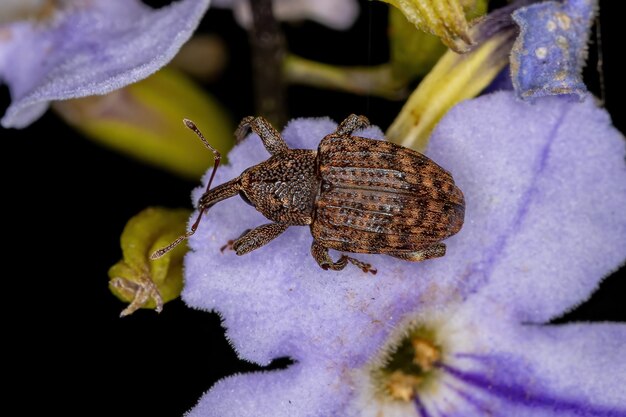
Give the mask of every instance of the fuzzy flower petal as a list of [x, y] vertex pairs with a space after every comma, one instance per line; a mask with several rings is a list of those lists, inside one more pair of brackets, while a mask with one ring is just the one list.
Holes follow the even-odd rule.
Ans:
[[[571, 375], [590, 375], [572, 400], [566, 379], [549, 359], [556, 349], [571, 343], [571, 353], [564, 353], [563, 361], [573, 360], [586, 335], [601, 334], [597, 327], [535, 328], [519, 324], [530, 321], [541, 323], [586, 298], [599, 281], [623, 261], [626, 244], [626, 221], [620, 208], [626, 207], [625, 139], [610, 125], [607, 115], [590, 100], [581, 103], [555, 98], [542, 99], [533, 105], [517, 101], [511, 92], [501, 92], [461, 104], [444, 118], [434, 133], [428, 155], [451, 172], [466, 198], [466, 222], [461, 232], [446, 241], [449, 250], [445, 257], [415, 264], [380, 255], [355, 255], [379, 268], [376, 277], [348, 267], [340, 273], [321, 270], [310, 255], [311, 236], [307, 227], [292, 227], [270, 244], [240, 258], [231, 252], [220, 253], [219, 248], [244, 230], [268, 222], [236, 197], [219, 203], [210, 210], [190, 244], [192, 251], [186, 258], [184, 300], [193, 307], [220, 312], [228, 335], [241, 357], [264, 365], [278, 357], [290, 356], [304, 372], [326, 372], [315, 377], [324, 388], [314, 388], [284, 371], [266, 377], [290, 391], [275, 396], [294, 400], [325, 389], [328, 399], [304, 402], [296, 411], [270, 399], [228, 400], [223, 393], [233, 388], [245, 392], [261, 389], [247, 384], [264, 384], [262, 377], [238, 376], [220, 383], [200, 403], [197, 415], [215, 415], [210, 409], [231, 410], [220, 415], [253, 416], [258, 406], [276, 416], [472, 415], [476, 408], [464, 395], [478, 403], [490, 400], [496, 416], [556, 415], [545, 402], [555, 398], [567, 405], [574, 401], [591, 415], [603, 415], [605, 408], [626, 414], [626, 403], [616, 401], [616, 388], [602, 396], [590, 395], [620, 379], [602, 359], [616, 357], [620, 344], [587, 342], [584, 363], [573, 365]], [[436, 334], [444, 356], [432, 384], [411, 403], [380, 400], [380, 393], [372, 384], [372, 369], [386, 362], [380, 358], [392, 339], [405, 336], [411, 319]], [[467, 377], [457, 377], [452, 373], [478, 370], [459, 359], [462, 354], [505, 356], [514, 362], [499, 361], [485, 376], [502, 375], [495, 381], [504, 387], [501, 394], [486, 392]], [[313, 148], [336, 125], [325, 119], [292, 121], [282, 134], [291, 147]], [[237, 175], [266, 156], [258, 138], [253, 135], [229, 154], [233, 165], [217, 173], [218, 184]], [[501, 400], [521, 386], [537, 401], [529, 404]], [[511, 415], [501, 412], [503, 403], [520, 410]], [[510, 365], [534, 359], [533, 369]], [[394, 386], [398, 396], [412, 397], [413, 393]], [[368, 130], [363, 136], [380, 135], [378, 130]], [[320, 410], [324, 401], [337, 408]], [[443, 388], [452, 383], [460, 393]], [[202, 192], [199, 188], [193, 195], [196, 201]]]
[[12, 102], [1, 122], [3, 127], [23, 128], [33, 122], [45, 112], [50, 101], [104, 94], [147, 77], [170, 61], [182, 45], [189, 39], [209, 5], [209, 0], [182, 0], [171, 5], [157, 10], [152, 9], [135, 0], [96, 0], [88, 2], [75, 2], [58, 11], [45, 22], [21, 21], [0, 27], [0, 82], [6, 83], [10, 89]]
[[478, 415], [509, 416], [626, 416], [626, 403], [622, 392], [626, 382], [626, 364], [621, 358], [626, 337], [626, 324], [599, 324], [535, 325], [501, 319], [503, 312], [498, 306], [470, 303], [463, 305], [455, 311], [439, 316], [446, 316], [445, 324], [439, 329], [449, 348], [440, 368], [439, 389], [435, 394], [421, 398], [426, 409], [439, 411], [447, 416], [466, 416], [470, 410]]
[[[446, 350], [437, 370], [435, 381], [415, 399], [414, 404], [394, 405], [407, 416], [419, 416], [440, 415], [452, 417], [462, 417], [470, 415], [487, 415], [497, 417], [570, 417], [587, 416], [626, 417], [626, 402], [623, 395], [623, 388], [626, 383], [626, 364], [621, 358], [626, 337], [626, 324], [602, 324], [532, 325], [509, 320], [500, 307], [468, 302], [442, 313], [424, 309], [414, 316], [425, 325], [434, 325], [438, 333], [437, 339]], [[364, 371], [352, 378], [361, 383], [359, 387], [360, 398], [351, 402], [349, 415], [366, 417], [389, 414], [394, 408], [391, 404], [372, 400], [371, 377]], [[356, 412], [369, 400], [370, 406], [365, 413]]]
[[[582, 415], [625, 416], [626, 412], [623, 388], [626, 384], [626, 362], [621, 359], [626, 341], [626, 324], [574, 324], [558, 326], [519, 325], [495, 332], [496, 326], [482, 326], [493, 331], [482, 334], [483, 350], [471, 353], [456, 352], [456, 369], [452, 365], [446, 370], [453, 378], [467, 386], [465, 393], [477, 399], [482, 398], [485, 403], [502, 403], [503, 415], [527, 415], [529, 409], [537, 409], [537, 415], [552, 415], [557, 416]], [[483, 348], [493, 343], [490, 338], [498, 337], [498, 346], [489, 350]]]
[[[347, 386], [340, 386], [340, 376], [335, 373], [332, 368], [304, 366], [296, 364], [283, 371], [256, 373], [233, 376], [220, 381], [202, 398], [198, 404], [186, 417], [275, 416], [300, 416], [309, 415], [332, 416], [335, 411], [343, 407], [342, 401], [349, 395]], [[329, 396], [329, 392], [341, 394]], [[266, 400], [271, 397], [271, 401]]]
[[582, 70], [586, 57], [590, 30], [598, 5], [597, 0], [564, 0], [563, 2], [547, 1], [520, 9], [513, 14], [514, 19], [520, 27], [521, 32], [513, 48], [511, 56], [511, 70], [514, 87], [521, 98], [529, 98], [560, 94], [575, 94], [582, 98], [587, 91], [582, 79]]
[[[626, 205], [626, 166], [624, 162], [625, 143], [621, 134], [612, 128], [608, 114], [597, 107], [591, 98], [578, 105], [558, 98], [546, 98], [534, 105], [522, 105], [507, 93], [501, 93], [454, 108], [436, 131], [428, 154], [443, 165], [451, 168], [467, 200], [465, 235], [480, 247], [481, 257], [466, 258], [462, 287], [466, 293], [488, 282], [489, 288], [483, 295], [515, 309], [523, 320], [534, 322], [548, 320], [585, 300], [596, 287], [599, 277], [605, 276], [617, 268], [626, 248], [626, 223], [624, 213]], [[488, 123], [490, 135], [485, 134], [486, 127], [485, 114], [491, 115]]]

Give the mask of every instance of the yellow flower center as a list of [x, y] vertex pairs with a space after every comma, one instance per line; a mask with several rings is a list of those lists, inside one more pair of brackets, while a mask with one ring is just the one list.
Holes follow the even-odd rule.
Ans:
[[411, 332], [386, 354], [382, 366], [373, 370], [373, 377], [379, 388], [380, 393], [394, 400], [409, 402], [415, 398], [419, 390], [430, 378], [436, 370], [436, 365], [442, 357], [441, 349], [435, 342], [432, 334], [421, 328]]

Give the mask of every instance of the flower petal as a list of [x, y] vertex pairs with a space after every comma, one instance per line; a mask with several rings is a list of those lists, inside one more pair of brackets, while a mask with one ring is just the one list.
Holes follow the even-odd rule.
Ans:
[[[489, 284], [483, 296], [492, 298], [525, 318], [541, 319], [559, 313], [588, 296], [600, 278], [620, 263], [626, 236], [620, 208], [626, 206], [622, 137], [609, 125], [605, 112], [595, 109], [592, 102], [572, 103], [559, 99], [540, 101], [535, 106], [516, 101], [512, 92], [503, 92], [462, 104], [446, 116], [435, 133], [429, 154], [435, 161], [451, 171], [466, 196], [466, 222], [461, 232], [445, 241], [449, 252], [443, 258], [415, 264], [380, 255], [356, 255], [379, 269], [375, 278], [349, 266], [340, 273], [321, 270], [310, 255], [311, 236], [307, 227], [293, 227], [268, 245], [241, 257], [219, 250], [228, 240], [238, 237], [244, 230], [268, 223], [264, 217], [236, 197], [213, 206], [190, 243], [192, 251], [186, 258], [186, 283], [182, 298], [193, 307], [222, 312], [228, 336], [242, 357], [265, 365], [277, 356], [290, 356], [296, 360], [310, 355], [346, 357], [354, 367], [367, 361], [399, 320], [422, 304], [432, 307], [461, 299]], [[296, 120], [288, 126], [283, 135], [291, 147], [315, 148], [320, 139], [335, 128], [329, 120]], [[267, 155], [258, 138], [253, 135], [229, 154], [232, 165], [217, 172], [216, 183], [232, 178]], [[543, 171], [546, 143], [559, 143]], [[555, 140], [542, 126], [561, 126]], [[542, 216], [542, 221], [530, 224], [524, 222], [532, 215]], [[566, 230], [568, 238], [564, 243], [556, 233]], [[537, 197], [550, 192], [550, 203]], [[531, 238], [540, 241], [541, 245], [525, 243]], [[193, 197], [197, 201], [203, 190], [198, 188]], [[604, 139], [596, 144], [591, 140], [598, 135]], [[490, 114], [489, 124], [485, 123], [484, 114]], [[523, 270], [524, 280], [516, 279]], [[595, 215], [602, 206], [602, 215]]]
[[[477, 274], [490, 283], [478, 301], [488, 298], [515, 312], [525, 321], [543, 322], [584, 301], [598, 285], [600, 279], [616, 269], [624, 260], [626, 241], [626, 218], [622, 215], [626, 202], [626, 167], [624, 163], [625, 144], [623, 136], [611, 126], [608, 114], [589, 99], [581, 103], [560, 99], [545, 99], [531, 105], [516, 101], [508, 92], [483, 98], [456, 108], [440, 127], [437, 134], [444, 139], [436, 142], [431, 149], [433, 155], [441, 155], [441, 160], [459, 170], [458, 180], [468, 202], [465, 233], [474, 234], [475, 244], [484, 246], [484, 256], [468, 267], [468, 282], [481, 280], [469, 277]], [[474, 224], [475, 210], [492, 213], [487, 223]], [[479, 116], [490, 114], [489, 129], [485, 129]]]
[[[195, 181], [212, 165], [214, 155], [209, 151], [202, 152], [202, 143], [195, 134], [181, 129], [183, 118], [196, 120], [210, 144], [226, 154], [234, 142], [232, 122], [229, 115], [211, 95], [187, 77], [168, 66], [145, 79], [107, 94], [54, 102], [51, 107], [64, 121], [83, 133], [87, 137], [126, 154]], [[210, 126], [210, 130], [203, 128]]]
[[510, 5], [496, 10], [488, 15], [479, 23], [473, 26], [470, 32], [473, 38], [480, 40], [479, 45], [461, 56], [450, 49], [443, 55], [410, 96], [400, 112], [387, 131], [386, 136], [388, 140], [419, 151], [425, 149], [433, 129], [450, 108], [464, 100], [475, 97], [496, 78], [509, 61], [509, 53], [515, 37], [514, 24], [510, 16], [516, 5]]
[[0, 80], [9, 84], [13, 102], [2, 119], [2, 126], [21, 128], [31, 123], [44, 113], [50, 101], [107, 93], [147, 77], [169, 62], [195, 29], [209, 5], [209, 0], [183, 0], [155, 11], [137, 1], [117, 0], [113, 1], [95, 0], [84, 5], [63, 10], [51, 21], [42, 23], [20, 22], [5, 27], [0, 34]]
[[[275, 0], [273, 4], [274, 12], [278, 20], [293, 21], [297, 21], [307, 19], [314, 21], [336, 30], [345, 30], [352, 26], [359, 14], [359, 4], [354, 0]], [[217, 7], [228, 8], [233, 8], [237, 20], [240, 25], [247, 28], [250, 27], [252, 19], [251, 12], [248, 1], [236, 0], [215, 0], [213, 5]]]
[[[466, 415], [471, 408], [482, 414], [505, 417], [546, 416], [626, 416], [626, 406], [622, 389], [626, 384], [626, 362], [622, 360], [624, 346], [626, 342], [626, 324], [577, 324], [553, 326], [522, 325], [504, 326], [502, 322], [493, 324], [482, 314], [482, 325], [474, 328], [471, 337], [474, 350], [455, 352], [449, 363], [443, 366], [443, 389], [435, 396], [428, 399], [428, 405], [450, 416]], [[453, 410], [463, 411], [456, 415]]]
[[476, 7], [476, 1], [462, 2], [459, 0], [439, 1], [427, 0], [380, 0], [390, 4], [402, 11], [405, 17], [419, 29], [433, 34], [439, 37], [444, 44], [458, 53], [465, 53], [474, 43], [464, 8], [468, 9], [470, 15], [472, 15], [472, 8]]
[[263, 372], [232, 376], [220, 381], [200, 399], [198, 404], [185, 417], [254, 417], [261, 416], [284, 417], [327, 416], [336, 415], [348, 395], [348, 388], [338, 383], [338, 376], [330, 366], [304, 366], [296, 364], [283, 371]]
[[597, 286], [601, 278], [613, 271], [624, 261], [626, 242], [626, 219], [623, 214], [626, 204], [625, 139], [611, 124], [607, 113], [591, 100], [576, 102], [557, 97], [543, 99], [531, 104], [516, 100], [511, 92], [501, 92], [459, 105], [441, 122], [434, 134], [428, 154], [444, 166], [453, 167], [455, 177], [466, 198], [466, 222], [459, 236], [468, 245], [481, 246], [482, 252], [478, 259], [451, 246], [449, 259], [466, 264], [464, 294], [485, 285], [480, 300], [488, 299], [517, 314], [522, 321], [541, 322], [546, 321], [585, 300]]
[[521, 31], [511, 53], [511, 70], [514, 87], [519, 96], [523, 98], [562, 94], [575, 94], [582, 98], [587, 91], [582, 79], [582, 70], [586, 57], [590, 30], [598, 5], [597, 0], [565, 0], [564, 2], [546, 1], [520, 9], [514, 13], [513, 17], [520, 27]]

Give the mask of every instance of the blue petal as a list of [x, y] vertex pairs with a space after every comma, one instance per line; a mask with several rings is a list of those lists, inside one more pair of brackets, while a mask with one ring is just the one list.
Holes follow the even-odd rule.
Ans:
[[303, 366], [297, 363], [285, 370], [232, 376], [220, 381], [205, 394], [186, 417], [291, 417], [334, 416], [343, 415], [337, 413], [342, 407], [349, 395], [349, 387], [340, 381], [341, 369], [334, 367], [332, 363], [319, 363], [318, 366]]
[[[587, 299], [603, 277], [619, 267], [626, 257], [626, 165], [624, 161], [626, 146], [624, 138], [611, 124], [607, 113], [596, 106], [591, 98], [583, 102], [572, 101], [559, 97], [543, 98], [532, 104], [517, 100], [512, 93], [502, 92], [457, 105], [443, 120], [433, 134], [429, 154], [444, 166], [451, 168], [466, 197], [466, 223], [459, 235], [465, 245], [480, 246], [482, 254], [473, 258], [465, 247], [465, 260], [454, 259], [467, 265], [461, 280], [462, 293], [481, 292], [471, 302], [495, 304], [524, 321], [545, 322]], [[453, 247], [447, 259], [457, 258]]]
[[[558, 98], [540, 100], [534, 105], [517, 101], [509, 91], [470, 101], [452, 110], [433, 135], [429, 156], [452, 173], [466, 197], [466, 222], [461, 232], [446, 241], [449, 253], [443, 258], [416, 264], [381, 255], [359, 256], [379, 269], [376, 277], [368, 276], [352, 266], [340, 272], [322, 271], [310, 256], [311, 234], [307, 227], [292, 227], [273, 242], [240, 258], [231, 252], [220, 253], [220, 247], [244, 231], [268, 222], [262, 215], [236, 197], [214, 205], [189, 243], [193, 251], [186, 258], [184, 300], [193, 307], [222, 312], [228, 336], [242, 357], [265, 365], [278, 356], [290, 356], [298, 360], [310, 355], [343, 356], [356, 365], [366, 362], [387, 337], [391, 328], [407, 314], [426, 306], [442, 305], [480, 291], [480, 296], [529, 321], [543, 321], [587, 298], [601, 279], [623, 261], [626, 244], [626, 220], [621, 214], [626, 203], [626, 169], [623, 164], [624, 144], [622, 136], [610, 126], [607, 115], [590, 101], [574, 104]], [[258, 138], [253, 135], [230, 153], [231, 164], [217, 172], [216, 183], [231, 179], [268, 156]], [[315, 148], [323, 136], [333, 130], [334, 124], [327, 120], [296, 120], [285, 129], [284, 136], [291, 147]], [[553, 151], [547, 159], [545, 149], [552, 142]], [[203, 190], [197, 189], [193, 197], [196, 202]]]
[[[471, 410], [478, 414], [506, 417], [544, 416], [557, 417], [591, 416], [626, 417], [626, 398], [623, 393], [626, 382], [626, 362], [622, 359], [624, 346], [626, 342], [626, 324], [577, 324], [558, 326], [513, 325], [505, 328], [497, 324], [489, 323], [489, 318], [481, 316], [482, 326], [472, 334], [472, 347], [464, 351], [455, 351], [443, 366], [442, 387], [440, 392], [427, 400], [428, 410], [438, 409], [449, 416], [465, 416]], [[448, 408], [461, 411], [457, 414]]]
[[547, 1], [517, 10], [512, 16], [520, 27], [521, 32], [514, 45], [511, 56], [511, 70], [514, 87], [518, 95], [523, 98], [528, 98], [562, 94], [575, 94], [582, 98], [586, 92], [581, 73], [585, 62], [590, 29], [597, 7], [597, 0], [566, 0], [562, 3], [554, 1]]
[[1, 122], [4, 127], [22, 128], [33, 122], [45, 112], [50, 101], [104, 94], [145, 78], [169, 62], [194, 31], [209, 5], [209, 0], [183, 0], [158, 10], [151, 9], [137, 0], [95, 0], [81, 5], [75, 5], [61, 11], [48, 22], [19, 22], [0, 28], [0, 81], [9, 85], [12, 102]]
[[[301, 415], [351, 415], [345, 410], [359, 410], [358, 416], [373, 415], [371, 404], [351, 378], [374, 360], [392, 332], [403, 330], [401, 322], [415, 316], [425, 321], [425, 311], [436, 312], [432, 327], [443, 335], [446, 327], [452, 341], [446, 352], [489, 357], [490, 373], [483, 364], [469, 365], [468, 359], [443, 363], [450, 367], [443, 382], [452, 386], [444, 400], [459, 411], [444, 410], [434, 395], [420, 397], [421, 415], [482, 415], [481, 407], [492, 407], [501, 415], [510, 408], [515, 416], [555, 415], [548, 402], [567, 412], [579, 407], [601, 414], [619, 407], [609, 392], [591, 403], [588, 397], [572, 398], [567, 395], [567, 378], [556, 379], [572, 355], [550, 368], [558, 349], [570, 341], [579, 347], [587, 328], [572, 333], [548, 334], [542, 340], [517, 329], [519, 321], [543, 322], [587, 297], [603, 276], [623, 262], [626, 243], [626, 184], [625, 145], [623, 137], [611, 126], [606, 112], [596, 107], [591, 100], [574, 102], [557, 97], [542, 99], [533, 104], [517, 101], [512, 92], [502, 92], [466, 102], [451, 110], [433, 134], [429, 155], [452, 173], [466, 197], [466, 222], [461, 232], [446, 241], [449, 253], [443, 258], [420, 263], [409, 263], [381, 255], [361, 256], [380, 270], [374, 278], [353, 267], [340, 272], [322, 271], [310, 256], [311, 235], [307, 227], [293, 227], [268, 245], [240, 258], [231, 252], [220, 253], [219, 247], [245, 230], [268, 221], [237, 197], [214, 205], [190, 241], [191, 251], [186, 258], [184, 300], [193, 307], [221, 312], [228, 335], [241, 357], [263, 364], [283, 355], [295, 359], [303, 375], [318, 369], [334, 369], [341, 374], [336, 384], [297, 380], [282, 372], [269, 379], [272, 397], [261, 394], [264, 380], [238, 376], [219, 386], [202, 401], [202, 407], [240, 411], [237, 391], [253, 396], [240, 404], [246, 414], [257, 407], [283, 412], [271, 397], [286, 399], [286, 393], [326, 391], [331, 405], [341, 407], [345, 391], [335, 394], [337, 387], [351, 386], [354, 390], [353, 401], [334, 413], [321, 409], [313, 400], [302, 403]], [[268, 156], [257, 137], [252, 135], [230, 153], [231, 165], [217, 172], [216, 183], [231, 179]], [[292, 121], [282, 134], [291, 147], [315, 148], [321, 138], [336, 126], [327, 119]], [[572, 392], [590, 395], [606, 388], [608, 378], [597, 383], [592, 378]], [[616, 332], [616, 344], [581, 350], [613, 358], [623, 338]], [[530, 393], [537, 407], [530, 409], [514, 398], [522, 389]], [[537, 364], [524, 371], [522, 349], [536, 356]], [[493, 392], [481, 388], [486, 376], [495, 376]], [[543, 357], [552, 339], [556, 347]], [[359, 135], [381, 135], [377, 129]], [[203, 190], [199, 188], [193, 195], [196, 202]], [[573, 365], [574, 377], [584, 372]], [[291, 383], [307, 387], [300, 392]], [[507, 338], [520, 348], [514, 351]], [[609, 365], [591, 361], [592, 366]], [[593, 327], [588, 334], [598, 336]]]

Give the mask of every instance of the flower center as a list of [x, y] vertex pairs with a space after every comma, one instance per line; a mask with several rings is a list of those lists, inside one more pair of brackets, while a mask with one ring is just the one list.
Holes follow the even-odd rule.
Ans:
[[383, 366], [374, 371], [374, 377], [381, 392], [392, 399], [408, 402], [413, 400], [420, 389], [433, 373], [436, 364], [441, 358], [441, 349], [433, 341], [433, 335], [421, 328], [411, 332], [401, 340], [399, 344], [389, 350]]

